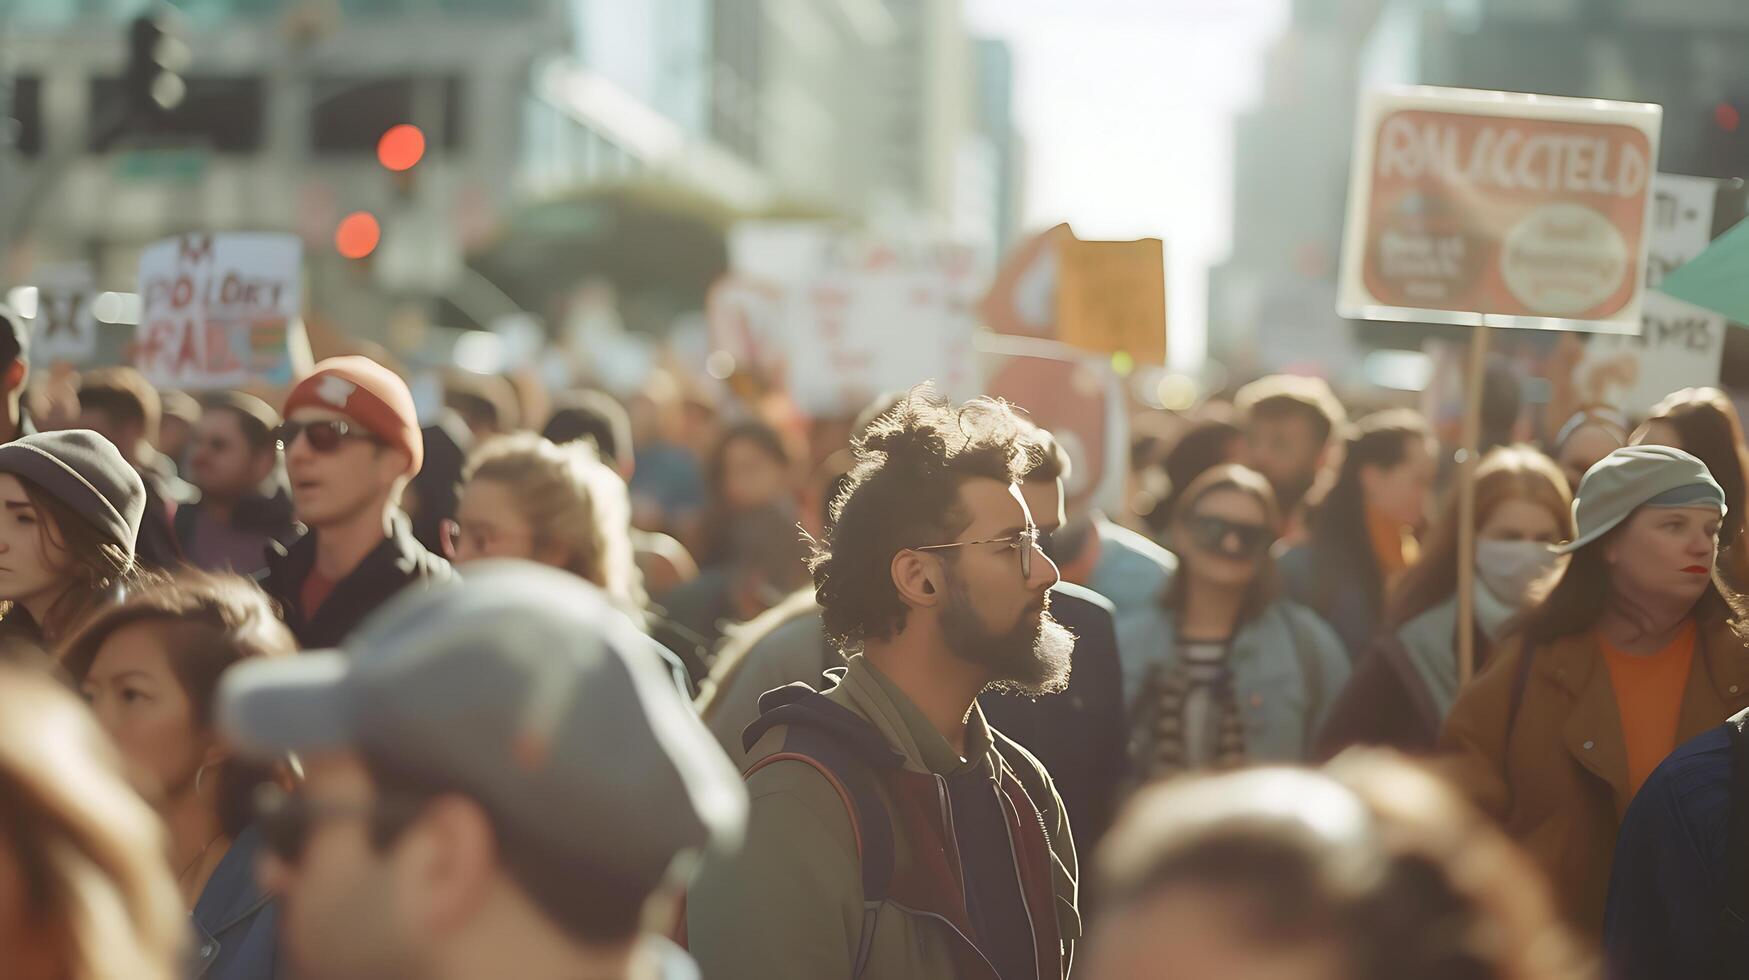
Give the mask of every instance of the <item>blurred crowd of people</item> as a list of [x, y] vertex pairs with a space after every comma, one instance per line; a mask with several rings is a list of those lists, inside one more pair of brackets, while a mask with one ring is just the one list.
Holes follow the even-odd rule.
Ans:
[[943, 400], [926, 385], [879, 397], [856, 419], [810, 419], [753, 379], [712, 387], [664, 366], [631, 392], [452, 372], [440, 416], [421, 421], [409, 383], [384, 356], [334, 355], [283, 393], [157, 391], [129, 367], [30, 385], [28, 336], [0, 311], [0, 975], [26, 980], [458, 977], [747, 978], [1539, 978], [1735, 977], [1749, 959], [1749, 630], [1745, 444], [1734, 406], [1714, 389], [1678, 391], [1640, 419], [1601, 406], [1534, 412], [1493, 375], [1481, 458], [1465, 469], [1407, 407], [1355, 414], [1319, 379], [1268, 376], [1183, 413], [1138, 416], [1125, 506], [1065, 495], [1082, 460], [1018, 403]]

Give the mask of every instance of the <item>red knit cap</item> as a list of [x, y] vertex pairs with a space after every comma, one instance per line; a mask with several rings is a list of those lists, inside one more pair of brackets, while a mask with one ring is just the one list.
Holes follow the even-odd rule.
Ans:
[[314, 406], [343, 413], [386, 444], [405, 451], [411, 460], [408, 475], [416, 474], [421, 469], [423, 458], [423, 440], [412, 395], [406, 383], [393, 372], [367, 357], [353, 355], [328, 358], [317, 364], [313, 373], [298, 384], [288, 397], [282, 413], [288, 420], [297, 408]]

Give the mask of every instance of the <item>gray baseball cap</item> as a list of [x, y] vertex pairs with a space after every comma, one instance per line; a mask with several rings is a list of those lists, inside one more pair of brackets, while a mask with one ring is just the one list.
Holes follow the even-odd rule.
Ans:
[[261, 757], [350, 748], [372, 764], [477, 800], [508, 835], [544, 850], [551, 860], [614, 874], [653, 890], [689, 870], [703, 852], [737, 847], [749, 807], [744, 785], [716, 742], [677, 692], [643, 633], [595, 587], [567, 573], [519, 560], [470, 564], [466, 579], [402, 594], [363, 623], [338, 650], [239, 664], [224, 676], [217, 696], [218, 728], [242, 754]]
[[1581, 481], [1572, 504], [1576, 533], [1575, 540], [1557, 549], [1560, 553], [1571, 553], [1604, 535], [1642, 506], [1672, 507], [1717, 505], [1722, 514], [1726, 508], [1724, 492], [1700, 459], [1679, 449], [1655, 445], [1639, 445], [1617, 449], [1591, 467]]

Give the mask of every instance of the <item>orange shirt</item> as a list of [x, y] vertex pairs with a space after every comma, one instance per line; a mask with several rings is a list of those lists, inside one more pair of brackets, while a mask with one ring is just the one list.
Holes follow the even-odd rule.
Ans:
[[1382, 582], [1388, 590], [1419, 557], [1419, 548], [1412, 530], [1368, 509], [1366, 520], [1371, 549], [1380, 569]]
[[1678, 721], [1692, 662], [1696, 635], [1694, 621], [1688, 620], [1666, 647], [1651, 655], [1634, 655], [1617, 649], [1599, 635], [1599, 644], [1605, 657], [1616, 698], [1627, 757], [1630, 791], [1636, 793], [1655, 767], [1675, 748]]

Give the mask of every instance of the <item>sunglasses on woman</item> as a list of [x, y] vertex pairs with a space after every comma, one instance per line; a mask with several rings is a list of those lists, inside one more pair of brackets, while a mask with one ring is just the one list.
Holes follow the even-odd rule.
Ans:
[[307, 438], [312, 448], [319, 452], [328, 453], [336, 451], [345, 439], [354, 438], [372, 442], [380, 441], [364, 430], [342, 420], [322, 420], [310, 422], [299, 422], [287, 421], [276, 428], [273, 434], [279, 450], [284, 453], [302, 433]]
[[1265, 525], [1230, 521], [1226, 519], [1207, 515], [1192, 515], [1186, 519], [1186, 527], [1192, 540], [1199, 548], [1221, 556], [1239, 559], [1252, 559], [1260, 556], [1268, 550], [1275, 538], [1273, 530]]
[[254, 795], [255, 820], [264, 844], [273, 855], [288, 864], [296, 864], [301, 859], [310, 836], [319, 823], [330, 819], [365, 818], [369, 821], [372, 840], [378, 846], [394, 838], [416, 818], [423, 808], [423, 800], [389, 798], [367, 803], [352, 804], [313, 800], [301, 794], [288, 793], [278, 786], [270, 783], [258, 787]]

